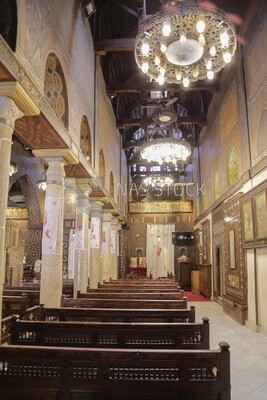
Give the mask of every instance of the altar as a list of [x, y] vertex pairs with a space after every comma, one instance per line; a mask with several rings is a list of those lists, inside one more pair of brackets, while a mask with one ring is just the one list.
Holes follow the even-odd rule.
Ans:
[[130, 262], [130, 264], [128, 272], [132, 277], [146, 277], [147, 273], [147, 268], [146, 257], [131, 257]]

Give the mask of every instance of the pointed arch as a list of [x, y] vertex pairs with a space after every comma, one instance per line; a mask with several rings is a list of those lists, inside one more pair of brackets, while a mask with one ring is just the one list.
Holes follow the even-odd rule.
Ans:
[[229, 186], [231, 186], [235, 184], [238, 180], [239, 176], [239, 164], [238, 155], [236, 149], [234, 145], [232, 145], [229, 152], [228, 157], [227, 174], [228, 178], [228, 182]]
[[48, 56], [46, 61], [45, 72], [44, 89], [44, 93], [51, 107], [55, 114], [67, 129], [68, 127], [68, 106], [67, 89], [64, 74], [59, 60], [55, 53], [50, 52]]
[[28, 175], [24, 175], [20, 177], [16, 181], [20, 187], [25, 199], [26, 206], [28, 214], [28, 227], [27, 250], [27, 261], [33, 266], [36, 260], [40, 259], [41, 253], [42, 222], [40, 207], [39, 202], [35, 188], [32, 183]]
[[110, 185], [109, 189], [111, 197], [114, 199], [114, 178], [112, 170], [110, 173]]
[[92, 164], [92, 153], [91, 134], [89, 124], [86, 116], [83, 116], [82, 118], [80, 130], [80, 145], [82, 152], [88, 161]]
[[102, 178], [103, 184], [105, 184], [105, 159], [104, 154], [102, 149], [100, 149], [99, 154], [99, 177]]

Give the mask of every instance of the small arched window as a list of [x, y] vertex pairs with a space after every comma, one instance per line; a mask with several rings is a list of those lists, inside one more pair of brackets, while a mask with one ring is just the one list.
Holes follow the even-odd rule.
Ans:
[[92, 163], [91, 154], [91, 136], [90, 129], [86, 115], [85, 117], [84, 115], [81, 122], [80, 135], [80, 144], [81, 150], [84, 155], [89, 162]]
[[55, 114], [67, 129], [68, 127], [68, 109], [67, 90], [64, 76], [62, 68], [58, 58], [54, 53], [50, 53], [47, 58], [45, 71], [44, 90], [45, 95], [51, 107]]
[[110, 194], [113, 199], [114, 197], [114, 180], [113, 173], [111, 170], [110, 175]]
[[103, 179], [102, 180], [103, 184], [105, 184], [105, 160], [102, 148], [99, 153], [99, 177]]

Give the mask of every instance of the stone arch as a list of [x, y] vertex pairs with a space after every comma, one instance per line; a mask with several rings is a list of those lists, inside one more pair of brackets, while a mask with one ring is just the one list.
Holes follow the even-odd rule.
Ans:
[[267, 148], [266, 135], [267, 137], [267, 110], [265, 107], [262, 111], [260, 118], [257, 135], [257, 156], [260, 156]]
[[20, 187], [25, 199], [26, 206], [28, 213], [28, 226], [27, 249], [27, 262], [33, 266], [36, 260], [40, 259], [41, 255], [41, 248], [42, 226], [42, 222], [40, 208], [38, 199], [36, 191], [31, 181], [27, 175], [23, 175], [17, 179], [17, 182]]
[[114, 178], [112, 170], [110, 173], [110, 185], [109, 189], [111, 197], [114, 199]]
[[59, 60], [55, 53], [52, 52], [48, 54], [46, 62], [45, 70], [44, 87], [44, 93], [51, 107], [55, 114], [58, 118], [63, 124], [66, 129], [68, 129], [68, 106], [67, 89], [64, 74]]
[[88, 161], [92, 164], [92, 153], [91, 138], [91, 134], [89, 124], [86, 116], [83, 116], [82, 118], [80, 130], [80, 145], [82, 152]]
[[216, 200], [220, 197], [222, 193], [221, 192], [221, 182], [220, 177], [218, 171], [215, 171], [214, 178], [214, 199]]
[[104, 154], [102, 149], [100, 149], [99, 154], [99, 177], [102, 178], [103, 184], [105, 183], [105, 159]]
[[228, 157], [227, 171], [228, 181], [229, 186], [231, 186], [235, 184], [238, 180], [239, 176], [239, 164], [238, 155], [236, 149], [234, 145], [232, 145], [229, 152]]
[[16, 51], [17, 33], [18, 21], [17, 4], [16, 0], [0, 0], [0, 7], [1, 10], [0, 15], [0, 33], [9, 46], [14, 52]]

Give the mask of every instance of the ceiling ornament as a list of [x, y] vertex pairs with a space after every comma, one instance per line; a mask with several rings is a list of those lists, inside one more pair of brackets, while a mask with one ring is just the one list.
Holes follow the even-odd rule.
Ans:
[[169, 83], [183, 84], [184, 87], [188, 87], [190, 83], [205, 79], [213, 79], [215, 73], [219, 72], [231, 61], [236, 49], [236, 34], [234, 25], [228, 18], [226, 13], [219, 9], [209, 9], [201, 8], [199, 2], [195, 0], [160, 0], [164, 6], [164, 11], [159, 12], [143, 21], [139, 24], [139, 31], [135, 41], [135, 57], [138, 67], [148, 76], [160, 84]]

